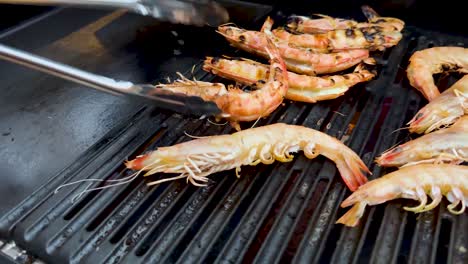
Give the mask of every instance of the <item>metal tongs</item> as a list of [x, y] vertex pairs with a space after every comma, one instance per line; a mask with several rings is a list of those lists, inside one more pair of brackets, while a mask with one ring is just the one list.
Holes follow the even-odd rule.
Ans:
[[193, 25], [202, 26], [206, 24], [213, 26], [217, 26], [228, 21], [229, 17], [227, 10], [220, 5], [210, 0], [0, 0], [0, 3], [36, 5], [59, 5], [74, 6], [94, 8], [126, 9], [135, 13], [146, 16], [151, 16], [161, 20], [169, 21], [173, 23], [189, 24]]
[[87, 86], [91, 88], [118, 95], [131, 95], [151, 100], [159, 107], [167, 109], [184, 114], [191, 115], [215, 115], [222, 112], [215, 103], [205, 101], [199, 97], [186, 95], [178, 93], [173, 93], [167, 90], [157, 89], [152, 84], [136, 84], [126, 81], [116, 80], [87, 72], [25, 52], [0, 44], [0, 58], [43, 72]]

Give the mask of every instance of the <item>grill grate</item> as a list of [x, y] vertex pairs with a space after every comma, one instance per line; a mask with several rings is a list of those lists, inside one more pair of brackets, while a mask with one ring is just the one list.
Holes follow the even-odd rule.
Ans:
[[[338, 216], [346, 212], [338, 206], [343, 198], [349, 194], [332, 162], [320, 157], [310, 161], [300, 154], [290, 163], [275, 163], [269, 166], [243, 167], [240, 180], [236, 178], [231, 170], [210, 176], [210, 186], [202, 188], [187, 185], [183, 180], [150, 187], [140, 178], [129, 184], [85, 194], [79, 202], [71, 204], [69, 200], [88, 184], [70, 187], [52, 196], [53, 190], [62, 183], [87, 178], [115, 179], [131, 174], [121, 165], [125, 159], [160, 146], [170, 145], [191, 139], [183, 133], [201, 136], [233, 133], [229, 126], [220, 126], [147, 107], [143, 107], [134, 115], [106, 135], [70, 166], [52, 179], [0, 220], [0, 230], [2, 237], [13, 240], [30, 253], [49, 263], [171, 263], [226, 262], [235, 263], [256, 261], [267, 263], [291, 262], [352, 263], [370, 262], [375, 263], [401, 262], [414, 263], [468, 263], [468, 220], [466, 216], [455, 217], [446, 212], [446, 200], [435, 210], [418, 215], [403, 211], [402, 206], [412, 203], [406, 200], [394, 201], [367, 209], [361, 225], [353, 229], [334, 224]], [[320, 130], [341, 139], [362, 157], [373, 173], [373, 178], [389, 170], [373, 165], [374, 157], [398, 142], [407, 140], [411, 137], [403, 130], [391, 133], [402, 126], [427, 102], [408, 84], [405, 74], [408, 58], [414, 51], [431, 46], [450, 45], [468, 46], [467, 39], [425, 31], [409, 26], [404, 31], [404, 36], [399, 45], [377, 56], [383, 65], [376, 80], [354, 87], [344, 96], [334, 100], [312, 104], [294, 103], [288, 102], [265, 120], [260, 120], [258, 126], [279, 122], [298, 124]], [[212, 44], [229, 53], [230, 49], [220, 37]], [[194, 73], [197, 78], [209, 80], [214, 78], [199, 70]], [[453, 80], [441, 77], [439, 84], [447, 87]], [[213, 32], [196, 32], [206, 39], [212, 38]], [[182, 63], [188, 70], [193, 59]]]

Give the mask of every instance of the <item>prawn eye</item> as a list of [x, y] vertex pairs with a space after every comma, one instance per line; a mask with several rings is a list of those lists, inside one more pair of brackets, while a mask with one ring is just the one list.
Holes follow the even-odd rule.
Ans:
[[415, 120], [416, 120], [420, 119], [423, 115], [423, 113], [418, 113], [415, 118]]
[[244, 35], [240, 35], [239, 37], [239, 41], [241, 42], [245, 42], [246, 38]]
[[397, 147], [393, 149], [392, 152], [393, 153], [397, 153], [402, 151], [401, 147]]
[[345, 33], [347, 37], [354, 38], [355, 36], [355, 31], [352, 29], [347, 28]]
[[213, 57], [211, 60], [211, 64], [214, 64], [212, 65], [217, 64], [220, 60], [220, 58], [218, 57]]
[[291, 16], [291, 18], [290, 16], [287, 22], [289, 24], [291, 24], [291, 26], [294, 26], [299, 24], [303, 22], [302, 21], [299, 17], [295, 16]]

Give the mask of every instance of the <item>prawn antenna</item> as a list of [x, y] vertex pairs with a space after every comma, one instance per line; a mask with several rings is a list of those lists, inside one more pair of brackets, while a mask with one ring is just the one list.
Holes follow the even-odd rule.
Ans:
[[203, 138], [210, 137], [208, 136], [196, 136], [188, 134], [185, 130], [184, 133], [184, 134], [189, 137], [192, 138], [198, 139]]
[[387, 152], [391, 151], [395, 148], [400, 145], [405, 141], [403, 140], [401, 140], [399, 141], [386, 150], [380, 155], [382, 155]]
[[[141, 172], [142, 171], [138, 171], [126, 177], [118, 180], [120, 182], [109, 184], [111, 185], [102, 186], [93, 188], [89, 188], [92, 184], [92, 182], [82, 191], [72, 197], [71, 202], [74, 203], [80, 199], [84, 194], [95, 191], [110, 188], [129, 183], [136, 179]], [[113, 181], [115, 182], [117, 180], [107, 180], [109, 181]]]
[[68, 186], [79, 184], [85, 182], [91, 182], [89, 183], [98, 182], [118, 182], [125, 181], [129, 178], [133, 176], [133, 173], [132, 175], [119, 179], [112, 179], [108, 180], [102, 179], [92, 179], [94, 178], [88, 179], [84, 179], [60, 185], [60, 186], [55, 189], [54, 194], [57, 194], [60, 190], [61, 189]]
[[183, 174], [181, 174], [181, 175], [169, 178], [159, 179], [161, 180], [154, 181], [147, 183], [147, 186], [157, 185], [164, 182], [173, 181], [178, 179], [187, 178], [187, 175]]
[[227, 121], [224, 123], [218, 123], [211, 121], [208, 117], [207, 121], [211, 124], [219, 126], [222, 126], [227, 125], [228, 121]]
[[408, 127], [403, 127], [396, 129], [390, 133], [392, 134], [398, 131], [405, 130], [410, 128], [410, 126], [406, 126]]
[[260, 115], [251, 127], [252, 128], [254, 128], [257, 124], [261, 118], [261, 117]]
[[345, 115], [346, 117], [346, 115], [337, 111], [333, 111], [334, 113], [340, 115], [344, 117]]

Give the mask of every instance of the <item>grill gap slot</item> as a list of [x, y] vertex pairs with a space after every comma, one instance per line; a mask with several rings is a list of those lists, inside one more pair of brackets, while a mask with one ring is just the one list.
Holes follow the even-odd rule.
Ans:
[[315, 187], [316, 188], [311, 189], [312, 194], [310, 199], [304, 201], [307, 205], [299, 217], [300, 219], [297, 223], [293, 234], [282, 257], [281, 258], [280, 263], [291, 263], [298, 248], [304, 236], [306, 230], [311, 221], [311, 220], [315, 213], [317, 208], [321, 201], [329, 183], [329, 179], [325, 179], [321, 178], [323, 179], [319, 179]]
[[287, 201], [289, 197], [290, 192], [295, 189], [295, 187], [302, 173], [302, 170], [295, 169], [291, 174], [285, 185], [281, 191], [278, 198], [273, 204], [272, 209], [269, 211], [265, 221], [259, 229], [255, 237], [254, 241], [247, 250], [247, 251], [244, 257], [243, 262], [250, 263], [254, 260], [257, 254], [261, 247], [261, 245], [265, 240], [273, 225], [277, 219], [280, 212], [283, 206]]
[[[376, 123], [375, 124], [371, 133], [367, 140], [367, 144], [365, 145], [363, 153], [373, 152], [379, 139], [377, 138], [379, 137], [382, 126], [383, 125], [386, 118], [390, 111], [393, 102], [393, 98], [389, 97], [388, 97], [383, 100], [380, 113]], [[373, 163], [372, 166], [376, 166]]]
[[[325, 241], [321, 243], [323, 248], [318, 262], [321, 263], [331, 263], [331, 260], [333, 256], [337, 243], [340, 239], [340, 234], [341, 234], [344, 227], [340, 224], [336, 224], [334, 222], [330, 223], [331, 227], [329, 227], [329, 231], [330, 230], [326, 236], [327, 237]], [[336, 215], [337, 216], [341, 216], [340, 211], [339, 209]], [[339, 203], [337, 208], [344, 209], [340, 207], [339, 208]], [[338, 184], [335, 181], [334, 185]], [[318, 256], [316, 256], [315, 259], [318, 259]], [[332, 190], [336, 188], [337, 187], [333, 187]], [[337, 218], [335, 217], [335, 222]]]
[[401, 246], [398, 254], [397, 263], [409, 263], [410, 252], [414, 233], [416, 226], [416, 216], [413, 214], [409, 214], [406, 212], [401, 211], [406, 215], [407, 220], [406, 221], [406, 225], [404, 229], [403, 238], [401, 242]]
[[[213, 263], [223, 248], [225, 243], [229, 238], [232, 234], [232, 232], [240, 223], [252, 202], [255, 198], [259, 191], [268, 179], [268, 177], [271, 173], [273, 171], [273, 167], [264, 165], [257, 165], [256, 168], [260, 168], [259, 171], [260, 171], [259, 175], [253, 175], [254, 178], [250, 188], [243, 198], [241, 199], [239, 204], [236, 210], [227, 223], [224, 228], [219, 237], [211, 249], [204, 261], [206, 263]], [[247, 168], [254, 171], [252, 166], [252, 168]]]
[[167, 262], [165, 259], [170, 256], [169, 253], [173, 249], [172, 245], [175, 245], [193, 223], [198, 218], [205, 208], [207, 201], [216, 193], [223, 189], [228, 181], [226, 177], [218, 177], [219, 182], [210, 181], [207, 186], [202, 188], [198, 187], [188, 188], [195, 189], [188, 201], [182, 206], [174, 206], [174, 211], [178, 211], [172, 218], [165, 217], [160, 221], [166, 224], [163, 230], [153, 229], [150, 233], [137, 248], [135, 255], [139, 256], [143, 254], [148, 254], [143, 260], [143, 262], [150, 263]]
[[368, 219], [372, 219], [370, 224], [367, 229], [363, 244], [360, 252], [359, 253], [358, 263], [370, 263], [372, 252], [376, 243], [376, 240], [378, 236], [380, 227], [384, 216], [384, 212], [387, 204], [377, 205], [372, 211], [371, 209], [367, 218]]
[[449, 248], [450, 246], [451, 234], [452, 226], [452, 222], [451, 220], [446, 218], [442, 218], [441, 221], [436, 252], [436, 256], [435, 263], [448, 263]]
[[[181, 197], [177, 201], [174, 205], [172, 209], [164, 217], [158, 224], [158, 225], [144, 241], [137, 249], [134, 254], [139, 257], [144, 255], [146, 253], [153, 243], [158, 237], [159, 233], [162, 233], [168, 225], [172, 222], [170, 219], [174, 219], [178, 212], [177, 208], [182, 208], [192, 196], [195, 191], [195, 187], [190, 185], [187, 186], [187, 191], [183, 193]], [[152, 201], [148, 199], [147, 201], [148, 206], [152, 204]], [[135, 214], [135, 221], [141, 214]], [[145, 208], [142, 212], [146, 210]]]
[[109, 240], [112, 244], [119, 242], [126, 233], [137, 221], [143, 214], [147, 209], [161, 194], [166, 189], [169, 184], [162, 184], [158, 186], [157, 186], [156, 190], [146, 199], [144, 203], [139, 206], [137, 210], [133, 212], [129, 218], [126, 221]]
[[410, 41], [406, 50], [406, 52], [399, 64], [398, 66], [397, 64], [398, 70], [396, 76], [393, 83], [398, 84], [402, 82], [405, 78], [407, 73], [406, 72], [407, 67], [409, 64], [409, 59], [414, 52], [418, 43], [418, 39], [415, 37], [411, 37]]
[[[177, 241], [177, 245], [172, 249], [170, 250], [171, 254], [169, 256], [165, 261], [167, 261], [175, 263], [183, 253], [186, 247], [191, 241], [206, 221], [211, 215], [225, 194], [224, 190], [228, 189], [235, 181], [239, 180], [234, 175], [230, 175], [228, 172], [227, 175], [222, 175], [222, 177], [226, 178], [224, 183], [222, 184], [223, 186], [210, 198], [202, 212], [195, 222], [189, 227], [186, 233], [182, 238]], [[220, 182], [216, 183], [220, 185]]]

